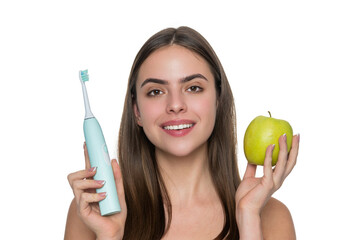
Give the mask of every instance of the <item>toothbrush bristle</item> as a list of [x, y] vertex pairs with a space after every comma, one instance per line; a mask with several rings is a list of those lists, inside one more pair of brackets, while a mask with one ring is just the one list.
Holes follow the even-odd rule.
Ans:
[[80, 76], [82, 81], [85, 82], [85, 81], [89, 81], [89, 79], [88, 70], [86, 69], [87, 70], [80, 71]]

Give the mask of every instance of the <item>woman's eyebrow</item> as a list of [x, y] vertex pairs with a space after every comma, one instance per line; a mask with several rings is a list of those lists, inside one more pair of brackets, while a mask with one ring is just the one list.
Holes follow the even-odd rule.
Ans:
[[[142, 87], [148, 83], [152, 82], [155, 83], [164, 85], [168, 85], [170, 83], [166, 80], [165, 80], [154, 78], [147, 78], [141, 85], [140, 87]], [[208, 79], [204, 76], [203, 75], [198, 73], [199, 74], [193, 74], [185, 77], [181, 79], [180, 78], [180, 83], [184, 83], [192, 80], [196, 78], [200, 78], [205, 80], [208, 81]]]
[[184, 83], [192, 80], [196, 78], [200, 78], [205, 80], [208, 81], [208, 79], [204, 76], [202, 74], [198, 73], [199, 74], [193, 74], [184, 78], [179, 81], [182, 83]]
[[166, 85], [168, 84], [168, 81], [160, 79], [154, 78], [148, 78], [141, 84], [141, 88], [142, 87], [148, 83], [152, 82], [154, 83]]

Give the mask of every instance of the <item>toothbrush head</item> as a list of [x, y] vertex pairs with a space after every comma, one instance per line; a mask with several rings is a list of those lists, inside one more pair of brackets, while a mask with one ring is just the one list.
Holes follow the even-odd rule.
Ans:
[[87, 71], [87, 69], [85, 70], [80, 70], [79, 75], [81, 81], [84, 82], [89, 81], [88, 69]]

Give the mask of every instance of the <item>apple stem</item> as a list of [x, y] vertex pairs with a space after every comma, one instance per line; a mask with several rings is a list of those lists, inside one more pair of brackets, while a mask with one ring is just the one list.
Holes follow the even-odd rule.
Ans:
[[270, 116], [270, 119], [272, 117], [270, 111], [268, 111], [268, 112]]

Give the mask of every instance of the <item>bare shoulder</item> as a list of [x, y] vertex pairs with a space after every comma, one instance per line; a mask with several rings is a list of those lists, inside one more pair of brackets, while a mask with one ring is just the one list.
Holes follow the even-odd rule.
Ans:
[[282, 239], [291, 240], [296, 239], [294, 224], [289, 210], [285, 204], [274, 198], [271, 198], [265, 206], [261, 214], [261, 225], [263, 234], [265, 239], [269, 240], [273, 239], [282, 240]]

